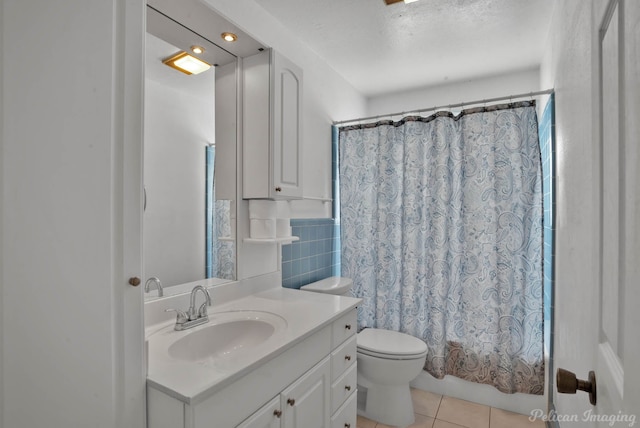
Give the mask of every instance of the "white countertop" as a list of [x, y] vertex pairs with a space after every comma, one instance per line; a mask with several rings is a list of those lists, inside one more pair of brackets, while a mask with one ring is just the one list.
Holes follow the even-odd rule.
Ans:
[[263, 344], [231, 359], [219, 359], [200, 362], [189, 362], [172, 358], [167, 352], [167, 347], [178, 338], [207, 326], [207, 324], [180, 332], [173, 330], [174, 321], [151, 327], [146, 330], [153, 333], [148, 336], [148, 384], [188, 404], [198, 402], [232, 383], [261, 365], [267, 362], [333, 321], [357, 305], [362, 300], [355, 298], [308, 292], [284, 288], [273, 288], [264, 291], [208, 308], [210, 318], [214, 319], [216, 313], [232, 311], [259, 311], [268, 312], [281, 316], [286, 322], [286, 327]]

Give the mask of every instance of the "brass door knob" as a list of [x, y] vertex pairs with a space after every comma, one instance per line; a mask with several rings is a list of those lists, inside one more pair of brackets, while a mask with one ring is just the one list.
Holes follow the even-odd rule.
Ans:
[[280, 187], [276, 187], [275, 190], [277, 192], [281, 192], [282, 190], [282, 188]]
[[587, 381], [578, 379], [574, 373], [564, 369], [558, 368], [556, 376], [556, 380], [557, 392], [562, 393], [575, 394], [579, 390], [589, 393], [589, 400], [592, 405], [596, 405], [597, 397], [596, 379], [594, 371], [590, 371], [588, 376], [589, 376]]
[[136, 277], [130, 277], [128, 283], [133, 286], [137, 286], [140, 285], [141, 281], [140, 278]]
[[352, 357], [349, 355], [347, 355], [344, 357], [346, 361], [350, 361]]
[[276, 418], [280, 418], [282, 414], [282, 411], [278, 409], [275, 409], [273, 413]]
[[295, 399], [291, 399], [290, 397], [287, 401], [287, 402], [290, 406], [294, 406], [295, 404]]

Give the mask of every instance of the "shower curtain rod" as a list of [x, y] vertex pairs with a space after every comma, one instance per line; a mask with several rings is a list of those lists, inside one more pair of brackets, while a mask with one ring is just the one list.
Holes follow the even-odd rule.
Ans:
[[332, 125], [339, 125], [356, 122], [373, 120], [387, 117], [400, 116], [404, 116], [409, 114], [435, 110], [439, 108], [445, 108], [449, 109], [459, 107], [476, 104], [484, 104], [490, 102], [495, 102], [499, 101], [530, 97], [554, 93], [554, 89], [547, 89], [539, 91], [507, 96], [493, 98], [453, 104], [439, 106], [435, 106], [430, 108], [425, 108], [390, 114], [379, 115], [349, 120], [339, 121], [334, 121]]

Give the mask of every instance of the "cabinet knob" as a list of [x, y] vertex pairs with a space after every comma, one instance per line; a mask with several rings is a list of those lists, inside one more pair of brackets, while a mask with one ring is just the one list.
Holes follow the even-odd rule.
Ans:
[[282, 190], [282, 188], [280, 187], [276, 187], [275, 190], [277, 192], [281, 192]]
[[350, 330], [351, 328], [351, 324], [346, 324], [345, 327], [346, 330]]
[[287, 402], [290, 406], [294, 406], [295, 404], [295, 399], [291, 399], [290, 397], [287, 401]]
[[141, 281], [140, 278], [136, 277], [130, 277], [128, 283], [133, 286], [137, 286], [140, 285]]
[[345, 388], [346, 391], [350, 391], [351, 390], [351, 386], [350, 385], [346, 385]]
[[344, 426], [346, 428], [350, 428], [351, 426], [351, 424], [349, 423], [345, 423]]
[[350, 355], [346, 355], [345, 358], [346, 361], [350, 361], [351, 360], [351, 356]]
[[278, 409], [275, 409], [273, 413], [276, 418], [280, 418], [282, 414], [282, 411]]

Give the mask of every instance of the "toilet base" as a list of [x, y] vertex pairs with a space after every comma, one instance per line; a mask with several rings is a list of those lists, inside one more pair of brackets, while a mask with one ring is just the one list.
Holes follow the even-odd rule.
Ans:
[[409, 426], [415, 422], [415, 418], [409, 384], [404, 385], [378, 385], [368, 388], [358, 385], [358, 414], [364, 417], [375, 421], [381, 423], [402, 428]]

